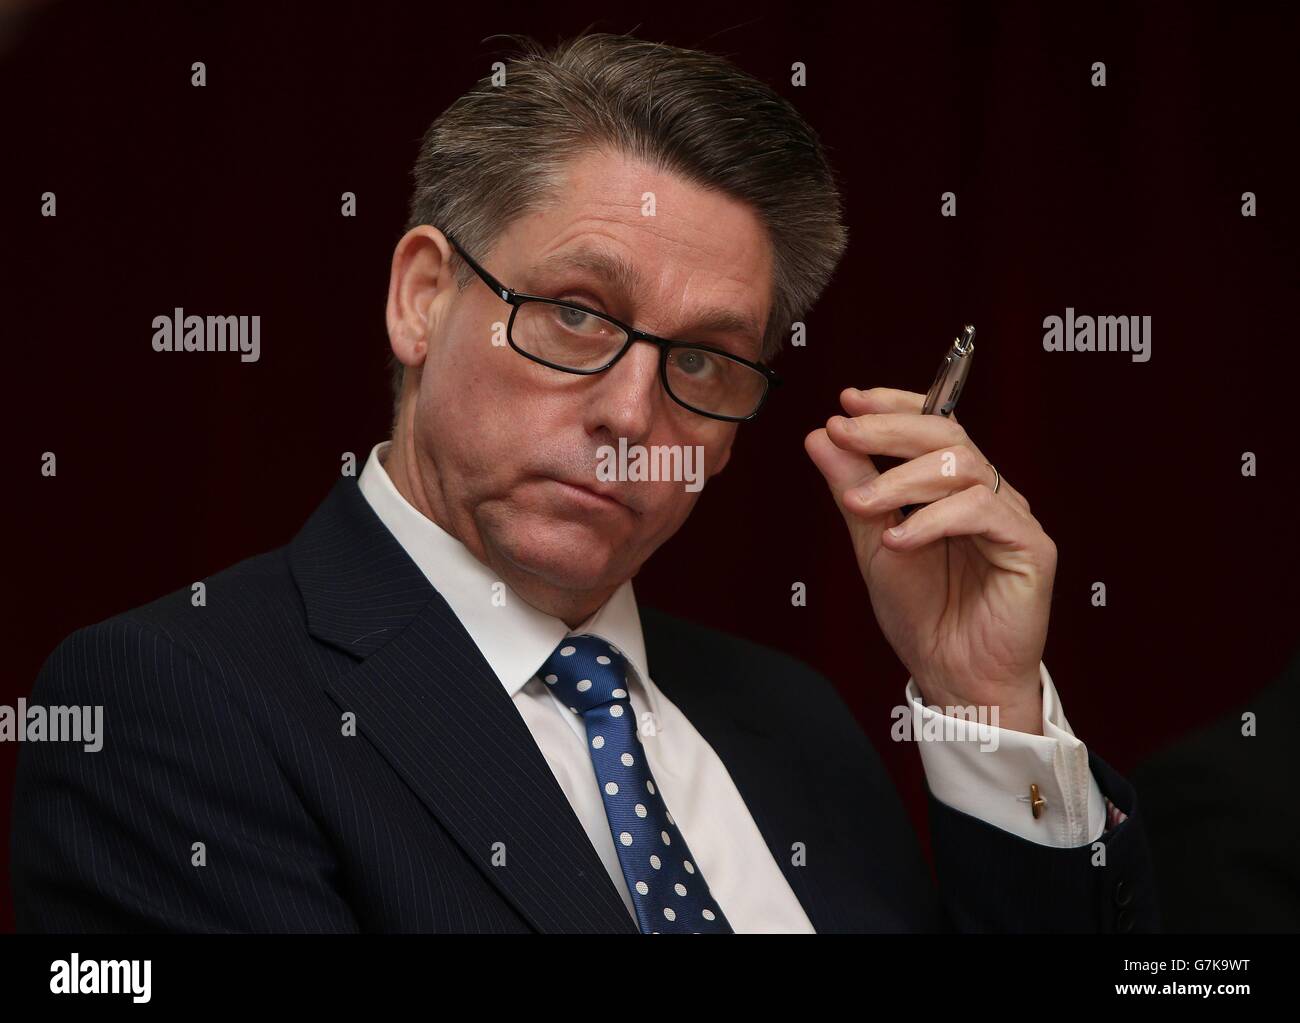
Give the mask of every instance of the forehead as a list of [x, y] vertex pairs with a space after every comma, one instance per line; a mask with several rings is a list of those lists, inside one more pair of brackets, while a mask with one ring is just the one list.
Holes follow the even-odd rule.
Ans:
[[640, 328], [669, 337], [685, 330], [727, 332], [760, 342], [771, 302], [772, 252], [767, 232], [752, 207], [720, 192], [706, 190], [675, 174], [619, 154], [591, 152], [570, 163], [548, 206], [518, 219], [502, 237], [501, 265], [511, 264], [521, 276], [520, 290], [583, 275], [609, 289], [602, 298], [619, 301]]

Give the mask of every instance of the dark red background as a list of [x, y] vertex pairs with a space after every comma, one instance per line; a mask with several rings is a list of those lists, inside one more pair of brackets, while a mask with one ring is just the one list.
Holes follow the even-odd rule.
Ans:
[[[778, 360], [787, 381], [688, 524], [637, 577], [640, 600], [787, 649], [836, 679], [923, 825], [923, 776], [915, 750], [888, 742], [889, 716], [907, 677], [878, 631], [840, 519], [801, 439], [833, 412], [842, 386], [927, 388], [942, 349], [963, 321], [979, 326], [979, 356], [960, 412], [968, 432], [1025, 496], [1061, 551], [1046, 659], [1077, 734], [1119, 770], [1243, 701], [1277, 675], [1299, 643], [1293, 365], [1297, 300], [1295, 11], [1210, 7], [896, 5], [817, 11], [805, 3], [711, 10], [657, 1], [638, 8], [530, 4], [309, 6], [46, 4], [5, 31], [0, 69], [4, 116], [3, 271], [8, 536], [3, 607], [12, 653], [0, 701], [13, 704], [62, 636], [287, 541], [335, 480], [342, 451], [364, 456], [389, 427], [384, 306], [390, 253], [400, 234], [417, 141], [429, 122], [503, 54], [494, 32], [527, 32], [549, 42], [589, 26], [723, 52], [790, 98], [819, 130], [845, 183], [851, 244], [834, 282], [809, 319], [809, 343]], [[262, 315], [262, 359], [153, 353], [151, 319], [172, 310]], [[1121, 353], [1044, 353], [1041, 320], [1070, 306], [1085, 314], [1153, 316], [1152, 361], [1142, 364]], [[16, 744], [0, 745], [0, 812], [7, 823]], [[11, 926], [5, 841], [0, 858], [0, 927]], [[359, 217], [338, 216], [342, 191], [358, 193]], [[43, 191], [58, 193], [57, 219], [38, 216]], [[956, 191], [959, 216], [940, 218], [939, 195]], [[58, 478], [39, 476], [41, 452], [58, 454]], [[189, 86], [193, 60], [207, 62], [207, 88]], [[1239, 216], [1244, 190], [1258, 193], [1259, 216]], [[1258, 454], [1258, 478], [1240, 476], [1242, 451]], [[790, 86], [791, 62], [808, 64], [808, 87]], [[1108, 86], [1089, 86], [1094, 60], [1107, 62]], [[1090, 606], [1092, 582], [1107, 583], [1109, 606]], [[808, 607], [791, 607], [792, 582], [808, 584]]]

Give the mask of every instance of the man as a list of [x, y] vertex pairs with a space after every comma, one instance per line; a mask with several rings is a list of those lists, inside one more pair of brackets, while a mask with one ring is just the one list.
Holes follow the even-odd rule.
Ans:
[[[98, 755], [52, 743], [24, 749], [15, 811], [14, 874], [19, 927], [45, 930], [780, 932], [906, 930], [1127, 930], [1155, 925], [1151, 874], [1131, 788], [1072, 735], [1042, 661], [1056, 551], [1023, 500], [952, 419], [919, 416], [921, 395], [882, 388], [843, 392], [844, 412], [805, 441], [843, 515], [882, 630], [912, 676], [907, 691], [918, 721], [939, 720], [928, 706], [985, 708], [999, 716], [978, 742], [923, 742], [939, 880], [937, 894], [888, 776], [830, 682], [786, 656], [637, 606], [630, 579], [687, 518], [700, 492], [679, 479], [602, 472], [611, 449], [672, 453], [710, 479], [725, 467], [741, 424], [763, 406], [778, 342], [824, 288], [846, 244], [839, 199], [816, 136], [787, 102], [719, 58], [621, 37], [593, 35], [507, 63], [503, 82], [484, 80], [440, 117], [422, 143], [409, 226], [393, 255], [386, 323], [398, 370], [392, 439], [373, 447], [359, 479], [343, 477], [292, 543], [207, 579], [204, 602], [181, 592], [69, 636], [46, 662], [32, 702], [105, 706], [106, 738]], [[908, 503], [924, 503], [899, 539], [885, 533]], [[872, 455], [905, 460], [881, 476]]]

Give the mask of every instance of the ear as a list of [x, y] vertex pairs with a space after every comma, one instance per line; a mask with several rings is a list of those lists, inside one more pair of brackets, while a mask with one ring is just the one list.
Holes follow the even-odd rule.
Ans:
[[428, 339], [435, 321], [434, 301], [441, 295], [455, 290], [450, 263], [451, 247], [438, 229], [428, 225], [420, 225], [407, 232], [397, 244], [392, 257], [386, 312], [386, 320], [391, 349], [398, 360], [407, 367], [419, 367], [427, 355]]

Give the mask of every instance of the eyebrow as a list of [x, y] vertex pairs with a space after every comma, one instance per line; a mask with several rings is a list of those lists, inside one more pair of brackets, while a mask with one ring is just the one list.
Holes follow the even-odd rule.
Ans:
[[[620, 297], [628, 299], [644, 286], [644, 278], [636, 265], [620, 255], [601, 249], [584, 247], [553, 255], [534, 265], [533, 273], [544, 274], [574, 270], [589, 273], [619, 293]], [[741, 334], [761, 343], [762, 331], [752, 318], [729, 309], [710, 308], [702, 311], [686, 331], [699, 331]]]

